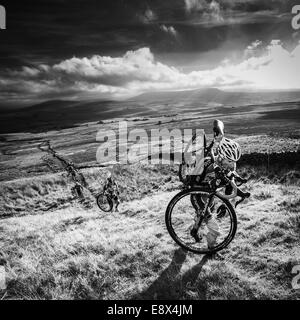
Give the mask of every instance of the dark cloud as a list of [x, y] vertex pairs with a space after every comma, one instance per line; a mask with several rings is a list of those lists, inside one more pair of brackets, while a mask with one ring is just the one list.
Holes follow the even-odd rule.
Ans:
[[[213, 43], [216, 49], [225, 40], [234, 35], [240, 30], [239, 26], [245, 24], [252, 25], [257, 22], [263, 28], [256, 35], [268, 36], [266, 31], [273, 28], [267, 27], [281, 24], [285, 32], [285, 37], [291, 37], [290, 22], [288, 18], [281, 16], [285, 13], [289, 13], [294, 1], [273, 0], [269, 1], [247, 0], [225, 0], [221, 1], [213, 0], [113, 0], [26, 0], [20, 1], [10, 0], [1, 2], [7, 8], [7, 30], [0, 33], [0, 67], [27, 63], [56, 62], [74, 55], [83, 56], [98, 54], [118, 55], [130, 50], [145, 46], [150, 47], [154, 52], [204, 50], [211, 49]], [[208, 37], [206, 28], [212, 28]], [[244, 27], [250, 34], [255, 32]], [[177, 41], [173, 38], [176, 32]]]
[[[62, 72], [58, 73], [56, 69], [43, 70], [43, 65], [54, 66], [73, 57], [92, 59], [96, 54], [103, 60], [106, 56], [112, 59], [122, 56], [130, 50], [137, 52], [141, 48], [148, 48], [155, 57], [164, 56], [164, 71], [157, 69], [157, 74], [163, 74], [167, 70], [171, 80], [174, 74], [167, 68], [171, 65], [177, 67], [176, 61], [168, 62], [168, 56], [180, 53], [182, 60], [190, 54], [209, 55], [209, 52], [220, 52], [218, 63], [221, 62], [222, 50], [234, 50], [242, 55], [244, 50], [248, 45], [257, 40], [267, 43], [274, 39], [280, 39], [292, 48], [296, 46], [300, 36], [291, 30], [291, 9], [298, 1], [284, 0], [142, 0], [8, 0], [0, 3], [5, 6], [7, 11], [7, 30], [0, 31], [0, 87], [5, 89], [5, 99], [10, 100], [41, 98], [82, 94], [86, 91], [97, 88], [104, 94], [114, 94], [117, 89], [120, 94], [128, 90], [127, 85], [139, 81], [143, 83], [142, 89], [153, 89], [153, 79], [135, 79], [135, 74], [127, 73], [123, 75], [113, 73], [102, 75], [97, 74], [97, 80], [81, 74], [78, 70], [72, 75]], [[146, 70], [141, 67], [139, 78]], [[38, 69], [38, 74], [29, 74]], [[80, 82], [80, 88], [76, 87], [76, 82]]]
[[239, 64], [228, 60], [221, 63], [218, 67], [199, 71], [194, 70], [188, 73], [184, 73], [174, 67], [169, 66], [157, 61], [149, 48], [144, 48], [134, 51], [130, 51], [120, 57], [98, 56], [68, 59], [54, 65], [48, 65], [42, 64], [36, 67], [24, 67], [20, 70], [7, 70], [0, 78], [0, 90], [3, 94], [0, 98], [0, 104], [6, 101], [14, 101], [18, 103], [21, 99], [38, 102], [47, 99], [67, 98], [72, 100], [91, 99], [118, 98], [129, 97], [143, 92], [150, 91], [176, 90], [209, 87], [229, 88], [284, 89], [300, 89], [300, 79], [295, 71], [300, 69], [300, 44], [291, 52], [287, 51], [279, 40], [274, 40], [267, 45], [260, 41], [255, 41], [246, 48], [243, 59]]

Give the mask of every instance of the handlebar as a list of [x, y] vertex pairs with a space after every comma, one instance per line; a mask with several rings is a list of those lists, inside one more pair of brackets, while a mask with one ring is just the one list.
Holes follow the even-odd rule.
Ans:
[[249, 181], [246, 179], [240, 177], [240, 176], [236, 176], [238, 177], [235, 177], [236, 183], [237, 181], [237, 186], [241, 186], [241, 185], [246, 183]]
[[251, 194], [248, 192], [244, 192], [238, 187], [240, 186], [244, 183], [245, 183], [249, 180], [240, 177], [236, 172], [231, 172], [231, 174], [229, 176], [224, 174], [224, 178], [231, 186], [233, 190], [231, 194], [229, 195], [220, 195], [224, 198], [229, 200], [234, 198], [238, 197], [242, 198], [240, 200], [236, 202], [235, 206], [236, 206], [247, 198], [249, 198]]

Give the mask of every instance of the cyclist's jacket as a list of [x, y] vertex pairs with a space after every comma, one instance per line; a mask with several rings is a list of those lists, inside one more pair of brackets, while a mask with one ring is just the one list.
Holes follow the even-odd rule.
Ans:
[[106, 181], [105, 185], [104, 186], [103, 190], [108, 192], [111, 196], [118, 196], [119, 194], [119, 188], [117, 183], [113, 181], [112, 182]]

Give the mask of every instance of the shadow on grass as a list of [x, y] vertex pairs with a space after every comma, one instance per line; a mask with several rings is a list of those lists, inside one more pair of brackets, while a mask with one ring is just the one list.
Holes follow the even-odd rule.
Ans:
[[187, 287], [189, 284], [193, 285], [196, 281], [203, 267], [210, 257], [204, 255], [199, 263], [194, 266], [189, 270], [182, 275], [180, 275], [180, 271], [183, 264], [186, 259], [187, 253], [188, 252], [179, 247], [174, 253], [173, 259], [168, 267], [160, 274], [159, 278], [152, 283], [149, 287], [142, 292], [135, 295], [130, 298], [136, 300], [150, 300], [154, 299], [161, 300], [171, 300], [180, 299], [184, 298]]

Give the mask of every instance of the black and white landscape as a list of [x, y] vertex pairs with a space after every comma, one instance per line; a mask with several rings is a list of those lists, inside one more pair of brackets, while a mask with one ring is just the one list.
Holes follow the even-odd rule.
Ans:
[[[120, 0], [108, 1], [84, 0], [0, 1], [7, 11], [7, 29], [0, 31], [0, 263], [6, 268], [7, 288], [0, 291], [1, 299], [95, 299], [299, 299], [300, 291], [292, 288], [292, 268], [300, 264], [299, 170], [300, 112], [300, 31], [292, 28], [292, 8], [298, 1], [218, 0]], [[203, 129], [211, 138], [212, 122], [217, 118], [224, 122], [227, 136], [240, 143], [244, 154], [238, 164], [238, 172], [250, 179], [247, 187], [253, 196], [238, 208], [238, 231], [234, 240], [222, 254], [224, 260], [213, 259], [184, 252], [173, 241], [165, 228], [164, 213], [169, 201], [181, 187], [177, 174], [178, 165], [156, 165], [136, 163], [129, 165], [115, 165], [115, 171], [120, 187], [122, 201], [119, 213], [102, 214], [94, 202], [88, 210], [74, 200], [71, 191], [72, 184], [60, 170], [53, 172], [44, 163], [38, 145], [48, 139], [58, 152], [84, 169], [88, 182], [101, 189], [107, 168], [97, 167], [96, 153], [99, 146], [96, 136], [99, 130], [117, 130], [119, 121], [127, 121], [128, 129]]]

